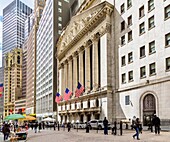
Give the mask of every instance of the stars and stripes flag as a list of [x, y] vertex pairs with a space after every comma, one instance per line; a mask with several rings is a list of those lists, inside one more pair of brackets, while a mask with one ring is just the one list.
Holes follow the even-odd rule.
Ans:
[[62, 101], [62, 97], [58, 92], [56, 95], [55, 101], [56, 103], [60, 103], [61, 99]]
[[85, 88], [78, 82], [78, 84], [77, 88], [75, 92], [75, 96], [78, 97], [82, 94], [82, 91], [83, 93]]
[[64, 100], [66, 100], [66, 101], [70, 99], [70, 97], [72, 94], [72, 93], [67, 87], [64, 94]]
[[3, 91], [3, 84], [1, 82], [0, 87], [0, 97], [2, 97]]

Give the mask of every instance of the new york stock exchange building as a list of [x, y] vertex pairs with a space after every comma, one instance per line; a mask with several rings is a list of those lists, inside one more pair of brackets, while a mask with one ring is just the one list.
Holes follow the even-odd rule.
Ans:
[[[113, 6], [112, 2], [92, 0], [86, 0], [81, 6], [75, 16], [72, 17], [69, 23], [62, 33], [56, 46], [57, 50], [56, 55], [55, 55], [58, 62], [58, 91], [63, 96], [66, 88], [73, 92], [72, 97], [67, 101], [64, 100], [58, 103], [58, 120], [60, 123], [69, 122], [87, 122], [94, 119], [104, 119], [106, 116], [110, 123], [126, 119], [129, 120], [133, 118], [133, 116], [139, 117], [144, 125], [148, 125], [155, 113], [159, 116], [162, 122], [166, 124], [170, 122], [167, 113], [162, 111], [166, 108], [169, 110], [170, 106], [165, 100], [169, 98], [167, 89], [170, 84], [168, 71], [165, 75], [158, 75], [164, 71], [163, 67], [153, 70], [155, 63], [148, 64], [152, 57], [148, 55], [144, 59], [137, 57], [140, 53], [138, 47], [142, 47], [141, 42], [146, 45], [150, 45], [148, 41], [140, 35], [136, 34], [139, 30], [134, 31], [130, 24], [132, 16], [129, 17], [130, 11], [126, 18], [126, 12], [121, 14], [120, 8], [123, 2], [117, 0]], [[75, 92], [79, 81], [84, 86], [85, 90], [79, 97], [75, 97]], [[128, 19], [128, 29], [122, 32], [121, 33], [123, 23], [122, 21]], [[152, 74], [148, 75], [144, 67], [147, 66], [151, 68]], [[162, 62], [164, 63], [156, 63], [156, 65], [162, 65], [170, 58], [166, 57]], [[135, 10], [132, 13], [138, 10], [132, 3], [131, 10]], [[128, 42], [126, 43], [125, 35], [128, 35]], [[157, 73], [153, 72], [162, 69], [163, 71]], [[156, 58], [152, 58], [153, 62], [156, 62]], [[155, 52], [160, 56], [159, 51]], [[167, 57], [170, 51], [167, 51]], [[135, 36], [131, 36], [133, 32]], [[134, 27], [135, 25], [135, 19], [134, 21]], [[148, 34], [147, 32], [143, 34]]]

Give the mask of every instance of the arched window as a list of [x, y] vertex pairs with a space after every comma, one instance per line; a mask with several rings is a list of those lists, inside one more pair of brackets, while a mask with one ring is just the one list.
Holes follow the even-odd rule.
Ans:
[[153, 95], [151, 94], [149, 94], [144, 97], [143, 106], [144, 110], [154, 110], [156, 106], [155, 105], [155, 99]]

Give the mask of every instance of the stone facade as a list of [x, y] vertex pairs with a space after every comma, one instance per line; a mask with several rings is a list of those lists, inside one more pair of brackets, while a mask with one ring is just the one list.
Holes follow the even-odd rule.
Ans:
[[[63, 32], [61, 36], [57, 45], [57, 52], [56, 57], [59, 62], [59, 69], [58, 67], [59, 75], [59, 87], [58, 91], [63, 97], [66, 87], [74, 93], [70, 100], [62, 102], [58, 104], [58, 108], [59, 120], [61, 123], [66, 122], [71, 122], [82, 121], [86, 122], [92, 119], [102, 119], [106, 116], [111, 123], [113, 118], [112, 95], [113, 97], [112, 81], [111, 77], [112, 75], [111, 70], [112, 66], [111, 57], [112, 59], [111, 42], [111, 18], [113, 10], [113, 5], [107, 2], [104, 2], [97, 4], [96, 1], [87, 1], [83, 3], [80, 9], [81, 12], [77, 12], [77, 14], [71, 19], [70, 23]], [[79, 82], [85, 87], [85, 91], [79, 98], [75, 97], [75, 92], [78, 82]], [[89, 6], [86, 10], [87, 4]], [[81, 11], [82, 8], [86, 9]]]

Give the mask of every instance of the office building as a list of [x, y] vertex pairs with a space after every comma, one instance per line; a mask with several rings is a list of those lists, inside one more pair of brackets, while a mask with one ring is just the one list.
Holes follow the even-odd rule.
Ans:
[[4, 57], [6, 53], [10, 51], [14, 48], [19, 47], [21, 48], [23, 43], [24, 43], [24, 24], [27, 17], [32, 13], [32, 9], [20, 1], [18, 0], [13, 0], [8, 6], [3, 9], [3, 42], [2, 47], [3, 45], [2, 52], [2, 56]]
[[30, 33], [28, 37], [27, 44], [27, 79], [27, 86], [26, 106], [26, 114], [35, 114], [36, 112], [36, 42], [37, 30], [39, 26], [39, 22], [41, 18], [44, 6], [45, 6], [45, 0], [42, 1], [36, 0], [34, 2], [34, 11], [32, 21], [33, 22], [29, 21], [32, 23], [30, 27], [31, 28]]
[[152, 119], [154, 113], [159, 116], [161, 120], [161, 125], [166, 125], [170, 123], [169, 114], [170, 105], [168, 102], [169, 98], [170, 72], [169, 73], [170, 65], [170, 10], [170, 4], [168, 0], [159, 1], [155, 0], [149, 0], [147, 1], [143, 0], [139, 1], [125, 0], [120, 1], [115, 1], [115, 7], [116, 11], [114, 16], [115, 20], [115, 38], [115, 45], [118, 49], [119, 67], [119, 86], [118, 91], [120, 100], [119, 101], [125, 118], [130, 119], [134, 116], [139, 117], [143, 124], [144, 125], [149, 125]]
[[56, 118], [56, 115], [57, 105], [55, 102], [55, 95], [57, 91], [57, 67], [56, 60], [54, 57], [56, 50], [56, 41], [59, 35], [60, 35], [63, 28], [68, 22], [70, 18], [70, 12], [69, 7], [70, 5], [68, 0], [61, 1], [59, 0], [47, 0], [39, 23], [39, 27], [37, 33], [37, 40], [36, 61], [36, 114], [39, 120], [46, 116], [51, 116], [55, 118]]
[[15, 107], [15, 101], [20, 100], [18, 99], [22, 98], [22, 49], [20, 48], [15, 48], [10, 52], [6, 53], [5, 58], [4, 76], [4, 117], [8, 115], [13, 113], [17, 113], [18, 111]]

